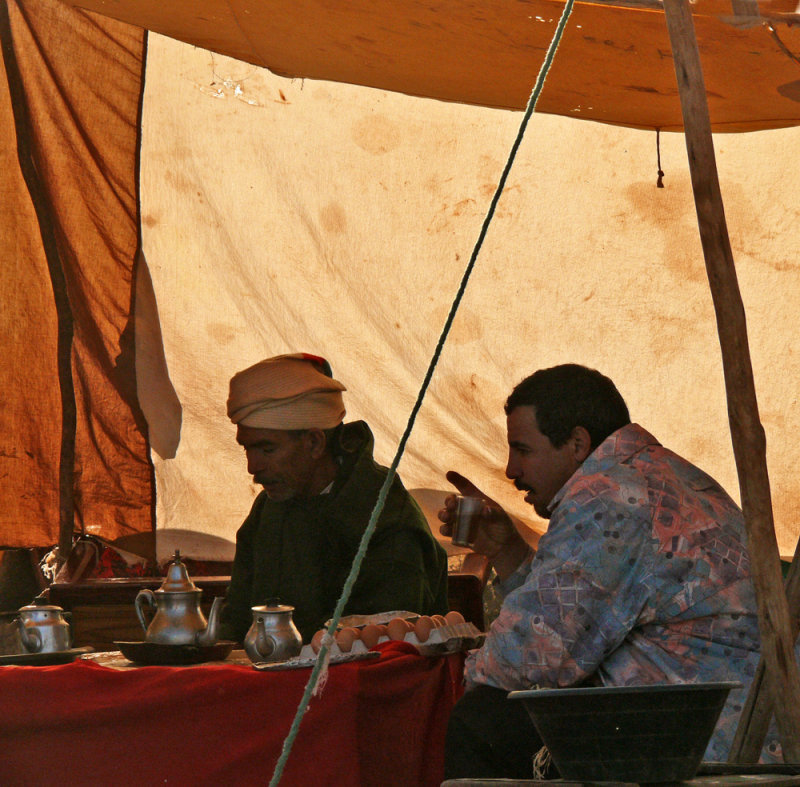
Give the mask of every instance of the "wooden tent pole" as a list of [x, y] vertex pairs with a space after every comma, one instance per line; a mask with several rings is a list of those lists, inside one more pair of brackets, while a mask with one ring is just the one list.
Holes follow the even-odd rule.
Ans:
[[757, 600], [762, 654], [783, 745], [784, 758], [788, 762], [800, 762], [800, 672], [794, 658], [789, 610], [781, 578], [780, 559], [774, 529], [766, 455], [766, 439], [759, 417], [748, 344], [744, 309], [739, 289], [727, 228], [716, 166], [710, 120], [697, 42], [687, 0], [664, 0], [665, 15], [671, 43], [681, 105], [690, 170], [703, 252], [717, 321], [727, 396], [728, 412]]
[[[758, 760], [773, 712], [772, 698], [769, 692], [763, 688], [765, 672], [765, 664], [763, 657], [760, 661], [747, 698], [731, 748], [728, 760], [733, 763], [744, 762], [754, 762]], [[800, 539], [798, 542], [792, 563], [786, 577], [785, 588], [792, 624], [792, 635], [796, 640], [800, 627]]]

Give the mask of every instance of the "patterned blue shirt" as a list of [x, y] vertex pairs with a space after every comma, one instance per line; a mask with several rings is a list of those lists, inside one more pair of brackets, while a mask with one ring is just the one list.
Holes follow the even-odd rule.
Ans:
[[[725, 491], [707, 474], [662, 446], [644, 428], [632, 423], [609, 436], [585, 461], [550, 502], [550, 523], [535, 552], [500, 586], [506, 598], [482, 648], [467, 656], [466, 685], [486, 684], [509, 690], [541, 687], [739, 681], [745, 688], [731, 692], [705, 756], [707, 760], [726, 761], [743, 701], [759, 660], [759, 636], [755, 597], [742, 513]], [[780, 760], [780, 746], [774, 734], [767, 739], [764, 760]]]

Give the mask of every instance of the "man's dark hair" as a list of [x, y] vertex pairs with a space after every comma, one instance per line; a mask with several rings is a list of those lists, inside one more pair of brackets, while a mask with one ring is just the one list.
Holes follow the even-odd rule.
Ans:
[[539, 431], [548, 438], [554, 447], [558, 448], [564, 445], [577, 425], [584, 427], [590, 434], [592, 451], [616, 430], [630, 423], [628, 408], [613, 382], [597, 371], [577, 364], [565, 364], [535, 372], [517, 385], [505, 403], [505, 411], [507, 415], [520, 406], [534, 406]]

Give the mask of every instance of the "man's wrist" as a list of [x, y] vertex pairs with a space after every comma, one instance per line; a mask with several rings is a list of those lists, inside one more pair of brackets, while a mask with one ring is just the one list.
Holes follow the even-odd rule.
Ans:
[[512, 541], [504, 545], [496, 554], [489, 558], [491, 564], [500, 582], [504, 581], [519, 568], [528, 556], [531, 550], [527, 543], [518, 535]]

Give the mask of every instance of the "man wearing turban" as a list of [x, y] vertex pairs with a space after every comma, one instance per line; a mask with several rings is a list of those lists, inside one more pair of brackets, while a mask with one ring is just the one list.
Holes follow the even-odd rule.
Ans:
[[[245, 450], [249, 472], [263, 488], [237, 535], [236, 551], [223, 622], [223, 636], [241, 642], [252, 622], [251, 608], [273, 598], [295, 607], [293, 618], [305, 642], [331, 617], [388, 470], [373, 460], [373, 436], [365, 421], [343, 423], [345, 412], [342, 394], [346, 387], [334, 379], [326, 360], [303, 353], [268, 358], [236, 374], [231, 381], [227, 413], [237, 428], [237, 441]], [[447, 556], [434, 538], [417, 504], [395, 476], [344, 613], [365, 614], [407, 609], [422, 614], [443, 614], [447, 609]]]

